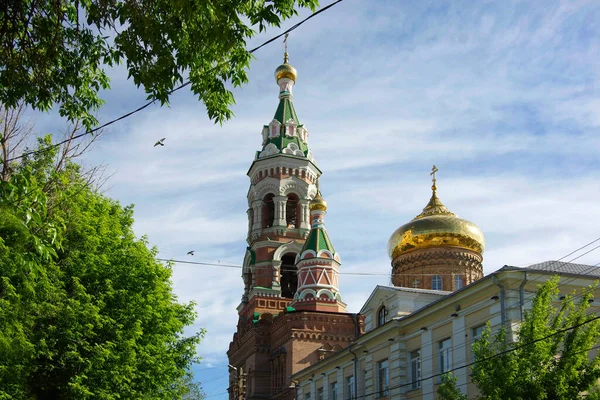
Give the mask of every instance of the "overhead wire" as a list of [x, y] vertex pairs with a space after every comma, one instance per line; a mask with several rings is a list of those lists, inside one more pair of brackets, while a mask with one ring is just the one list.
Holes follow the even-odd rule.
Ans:
[[[491, 315], [472, 322], [468, 326], [466, 325], [452, 334], [456, 336], [462, 333], [480, 326], [487, 322], [491, 319]], [[555, 261], [553, 261], [547, 266], [551, 266], [561, 262], [560, 260], [562, 260], [578, 251], [583, 249], [600, 240], [600, 238], [597, 238]], [[559, 290], [563, 287], [574, 281], [577, 277], [565, 279], [556, 286]], [[462, 344], [457, 346], [453, 346], [452, 349], [457, 350], [472, 345], [472, 338], [471, 341], [467, 340]], [[506, 306], [505, 311], [520, 305], [521, 300], [520, 299]], [[584, 275], [596, 269], [596, 266], [591, 266], [580, 273]], [[566, 262], [569, 263], [596, 249], [600, 246], [598, 246], [591, 250]], [[533, 301], [534, 297], [530, 297], [529, 299], [523, 299], [523, 308], [527, 304]], [[505, 292], [516, 287], [520, 283], [515, 281], [514, 286], [510, 285], [505, 288]], [[433, 339], [429, 342], [425, 342], [421, 344], [421, 347], [433, 346]], [[454, 317], [448, 317], [438, 325], [443, 325], [443, 323], [451, 322]], [[582, 293], [573, 296], [573, 301], [585, 295]], [[425, 361], [436, 358], [432, 351], [432, 356], [420, 360]], [[542, 278], [543, 276], [532, 279], [527, 279], [530, 283]], [[551, 306], [554, 308], [560, 307], [560, 303]], [[525, 268], [523, 271], [528, 272]], [[551, 270], [547, 272], [555, 272]]]
[[[42, 153], [51, 149], [88, 135], [92, 134], [117, 122], [127, 118], [143, 110], [156, 102], [158, 99], [154, 99], [131, 111], [99, 126], [67, 139], [45, 147], [41, 149], [25, 152], [17, 156], [11, 158], [6, 161], [10, 162], [35, 154]], [[309, 20], [338, 4], [345, 0], [337, 0], [322, 8], [321, 8], [292, 26], [283, 32], [271, 38], [259, 45], [248, 51], [249, 54], [253, 54], [260, 49], [265, 46], [293, 31]], [[188, 80], [167, 93], [170, 95], [186, 87], [192, 83]], [[211, 69], [214, 70], [226, 62], [223, 62]]]
[[[161, 261], [169, 261], [178, 263], [213, 266], [220, 267], [241, 269], [243, 266], [228, 264], [220, 264], [200, 262], [180, 260], [157, 259]], [[455, 336], [459, 334], [473, 329], [474, 327], [483, 325], [486, 322], [490, 320], [490, 316], [485, 316], [477, 321], [471, 322], [468, 327], [466, 325], [462, 328], [454, 333]], [[600, 240], [599, 237], [569, 253], [555, 261], [553, 261], [550, 265], [556, 264], [568, 257]], [[340, 272], [340, 274], [350, 275], [377, 276], [384, 276], [389, 274], [361, 273], [348, 273]], [[457, 346], [453, 346], [453, 350], [457, 350], [463, 347], [471, 346], [473, 341], [467, 340], [462, 344]], [[583, 254], [566, 261], [567, 263], [571, 262], [596, 249], [600, 246], [598, 246]], [[572, 278], [564, 281], [559, 284], [559, 288], [566, 285], [577, 278]], [[515, 303], [511, 304], [506, 307], [507, 310], [516, 306], [519, 305], [520, 301], [516, 301]], [[425, 347], [429, 345], [433, 345], [433, 339], [431, 342], [421, 343], [421, 347]], [[432, 356], [426, 358], [422, 358], [421, 361], [427, 361], [436, 357], [432, 352]], [[505, 290], [509, 290], [517, 286], [520, 283], [516, 282], [513, 286], [506, 287]], [[524, 299], [524, 305], [532, 301], [532, 298], [528, 299]], [[588, 272], [594, 269], [594, 265], [582, 272]], [[539, 278], [529, 279], [529, 283], [535, 281]], [[448, 322], [452, 321], [452, 317], [449, 316], [446, 320]], [[574, 299], [578, 297], [580, 296], [574, 296]]]
[[[476, 385], [476, 383], [471, 380], [469, 375], [466, 376], [467, 382], [460, 384], [455, 384], [455, 387], [460, 387], [465, 386], [469, 384], [473, 384]], [[598, 349], [600, 349], [600, 345], [595, 345], [595, 346], [571, 354], [578, 354], [586, 352], [589, 352]], [[435, 389], [429, 392], [423, 393], [421, 395], [423, 398], [424, 396], [437, 393], [438, 389]]]
[[[243, 266], [228, 264], [220, 264], [179, 260], [156, 259], [162, 261], [189, 264], [241, 269]], [[476, 321], [470, 323], [469, 326], [465, 326], [455, 333], [455, 335], [472, 330], [474, 327], [479, 326], [490, 320], [490, 316], [486, 316]], [[550, 265], [557, 263], [569, 256], [572, 255], [581, 250], [600, 240], [600, 238], [597, 238], [573, 251], [553, 262]], [[387, 274], [339, 272], [339, 274], [344, 275], [373, 276], [387, 276]], [[466, 340], [463, 344], [457, 346], [453, 346], [454, 350], [472, 345], [470, 341]], [[600, 246], [598, 246], [583, 254], [566, 261], [571, 262], [596, 249]], [[572, 278], [560, 283], [558, 287], [566, 285], [576, 278]], [[506, 307], [507, 310], [521, 304], [519, 300], [514, 303]], [[433, 339], [430, 343], [422, 343], [421, 346], [433, 345]], [[528, 299], [524, 299], [524, 305], [532, 301], [532, 298]], [[426, 359], [422, 359], [423, 362], [436, 357], [432, 353], [432, 356]], [[583, 272], [588, 272], [594, 269], [593, 266]], [[514, 286], [510, 286], [504, 289], [509, 291]], [[533, 282], [539, 278], [535, 278], [528, 281]], [[448, 317], [446, 321], [450, 322], [452, 317]], [[513, 285], [516, 287], [518, 282]], [[574, 299], [578, 297], [580, 296], [574, 296]]]
[[[416, 382], [420, 382], [442, 376], [449, 373], [471, 366], [477, 363], [483, 363], [498, 357], [534, 344], [548, 339], [562, 333], [572, 330], [600, 319], [600, 316], [594, 314], [594, 317], [582, 322], [556, 331], [551, 334], [545, 336], [520, 345], [515, 346], [509, 349], [501, 351], [485, 358], [470, 362], [470, 363], [456, 367], [450, 369], [441, 373], [437, 373], [418, 380], [389, 387], [388, 390], [394, 390], [400, 388], [409, 386]], [[371, 393], [355, 397], [358, 398], [362, 398], [379, 393], [379, 390]]]

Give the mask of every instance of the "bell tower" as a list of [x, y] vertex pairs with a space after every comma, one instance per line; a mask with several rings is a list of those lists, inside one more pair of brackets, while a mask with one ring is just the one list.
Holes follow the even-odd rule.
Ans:
[[293, 400], [295, 396], [291, 375], [330, 354], [333, 350], [344, 348], [364, 331], [362, 316], [345, 312], [338, 286], [340, 258], [331, 244], [323, 223], [326, 206], [318, 191], [317, 183], [321, 173], [308, 146], [308, 131], [298, 118], [292, 100], [292, 91], [297, 78], [297, 70], [291, 65], [286, 51], [283, 64], [275, 69], [275, 79], [279, 88], [279, 102], [274, 117], [261, 131], [262, 143], [247, 173], [251, 183], [248, 193], [248, 223], [247, 248], [243, 263], [242, 276], [244, 287], [241, 301], [237, 308], [239, 318], [236, 331], [227, 353], [230, 365], [229, 400], [268, 399]]
[[287, 52], [284, 57], [284, 63], [275, 69], [275, 78], [279, 88], [279, 103], [272, 121], [262, 129], [262, 149], [256, 152], [254, 160], [248, 172], [251, 184], [248, 194], [248, 247], [243, 267], [244, 292], [239, 310], [253, 303], [255, 307], [257, 298], [273, 296], [292, 300], [297, 290], [297, 280], [296, 259], [302, 248], [310, 230], [310, 218], [309, 203], [316, 193], [316, 182], [321, 173], [308, 146], [308, 132], [304, 125], [300, 123], [292, 102], [292, 91], [297, 75], [296, 69], [288, 63]]

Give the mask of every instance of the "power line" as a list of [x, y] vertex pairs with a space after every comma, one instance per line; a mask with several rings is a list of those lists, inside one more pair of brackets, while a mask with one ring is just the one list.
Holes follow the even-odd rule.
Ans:
[[[180, 264], [200, 265], [207, 266], [229, 268], [241, 269], [244, 267], [241, 265], [229, 264], [218, 263], [202, 262], [190, 261], [175, 259], [156, 258], [156, 260], [166, 262], [170, 262]], [[366, 276], [391, 276], [402, 275], [405, 273], [380, 273], [358, 272], [337, 272], [341, 275]], [[600, 246], [598, 246], [580, 256], [566, 262], [568, 263], [599, 248]], [[420, 274], [418, 275], [427, 276], [432, 276], [439, 275], [441, 274], [427, 273]], [[432, 289], [417, 288], [415, 289], [428, 290]], [[558, 260], [553, 262], [559, 262]], [[596, 265], [590, 267], [596, 267]], [[547, 272], [553, 272], [552, 270]]]
[[[571, 354], [578, 354], [586, 352], [589, 352], [600, 348], [600, 345], [595, 345], [595, 346]], [[455, 387], [460, 387], [465, 386], [469, 384], [477, 384], [471, 381], [473, 380], [469, 380], [465, 383], [459, 384], [455, 384]], [[421, 396], [423, 397], [427, 395], [437, 393], [438, 389], [435, 389], [431, 391], [426, 393], [422, 393]], [[468, 380], [469, 376], [467, 376]]]
[[[420, 382], [442, 376], [449, 373], [471, 366], [477, 363], [485, 362], [495, 358], [523, 348], [548, 339], [562, 333], [575, 329], [592, 322], [600, 319], [600, 316], [596, 315], [593, 318], [572, 326], [558, 330], [551, 334], [514, 347], [499, 352], [491, 356], [457, 367], [453, 368], [441, 373], [434, 374], [424, 378], [387, 388], [388, 390], [392, 390], [404, 387], [409, 386], [415, 383]], [[375, 391], [375, 392], [355, 397], [358, 398], [362, 398], [379, 393], [379, 391]]]
[[[9, 162], [34, 154], [41, 153], [69, 142], [94, 133], [106, 127], [124, 119], [143, 110], [156, 102], [157, 98], [148, 102], [134, 110], [127, 113], [119, 117], [92, 129], [70, 138], [38, 150], [29, 151], [14, 157], [7, 160]], [[318, 10], [294, 25], [285, 31], [273, 37], [247, 52], [252, 54], [263, 47], [293, 31], [312, 18], [331, 8], [344, 0], [337, 0], [332, 3]], [[187, 80], [187, 81], [167, 93], [170, 95], [191, 84], [191, 81]], [[211, 69], [215, 70], [219, 65]]]
[[[239, 265], [189, 261], [181, 260], [156, 259], [162, 261], [198, 265], [232, 268], [240, 269], [243, 267]], [[574, 254], [579, 251], [588, 247], [596, 242], [600, 241], [600, 237], [599, 237], [576, 249], [555, 261], [554, 261], [549, 265], [557, 264], [569, 256]], [[466, 332], [476, 326], [489, 320], [489, 316], [485, 316], [477, 321], [474, 321], [467, 326], [466, 325], [455, 333], [456, 334]], [[370, 276], [387, 276], [390, 274], [362, 273], [340, 272], [338, 274], [347, 275]], [[565, 262], [571, 262], [600, 247], [600, 246], [597, 246], [592, 249]], [[470, 346], [471, 342], [466, 340], [464, 344], [454, 347], [455, 350], [459, 348]], [[566, 285], [576, 278], [572, 278], [560, 283], [558, 286], [559, 288]], [[505, 308], [509, 309], [520, 304], [520, 299], [515, 302], [509, 305]], [[591, 267], [583, 272], [584, 274], [595, 269], [595, 266], [589, 266]], [[433, 340], [426, 343], [422, 343], [421, 347], [428, 345], [433, 344]], [[523, 300], [525, 305], [533, 300], [532, 299]], [[435, 356], [433, 356], [422, 359], [424, 361], [435, 358]], [[529, 282], [534, 282], [540, 278], [529, 279]], [[504, 289], [509, 290], [515, 287], [509, 286]], [[581, 296], [579, 295], [573, 297], [574, 299]], [[514, 286], [518, 285], [518, 281]], [[436, 275], [434, 274], [426, 274], [429, 275]], [[556, 271], [547, 271], [552, 272]]]

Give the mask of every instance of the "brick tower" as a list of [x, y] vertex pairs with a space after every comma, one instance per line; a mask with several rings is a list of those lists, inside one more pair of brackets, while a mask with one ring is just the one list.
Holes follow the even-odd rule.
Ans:
[[243, 264], [242, 275], [244, 290], [238, 310], [238, 324], [228, 351], [230, 370], [229, 399], [295, 399], [295, 391], [290, 376], [327, 355], [333, 350], [345, 347], [363, 332], [363, 321], [359, 315], [346, 313], [338, 286], [338, 274], [341, 258], [334, 250], [323, 223], [326, 206], [316, 187], [321, 173], [308, 146], [308, 132], [298, 118], [292, 102], [292, 89], [297, 77], [296, 69], [288, 63], [288, 56], [286, 52], [283, 63], [275, 71], [275, 78], [279, 87], [279, 105], [271, 122], [262, 128], [262, 149], [256, 152], [255, 158], [248, 172], [250, 187], [248, 194], [248, 245]]

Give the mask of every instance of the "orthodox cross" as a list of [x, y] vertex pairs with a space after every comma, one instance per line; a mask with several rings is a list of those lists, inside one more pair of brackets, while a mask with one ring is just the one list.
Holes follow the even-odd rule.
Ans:
[[436, 177], [435, 175], [437, 171], [438, 173], [438, 168], [434, 165], [433, 164], [432, 171], [430, 174], [432, 177], [433, 187], [437, 186], [436, 185]]
[[288, 39], [289, 33], [286, 33], [284, 37], [284, 49], [285, 53], [287, 53], [288, 47]]

